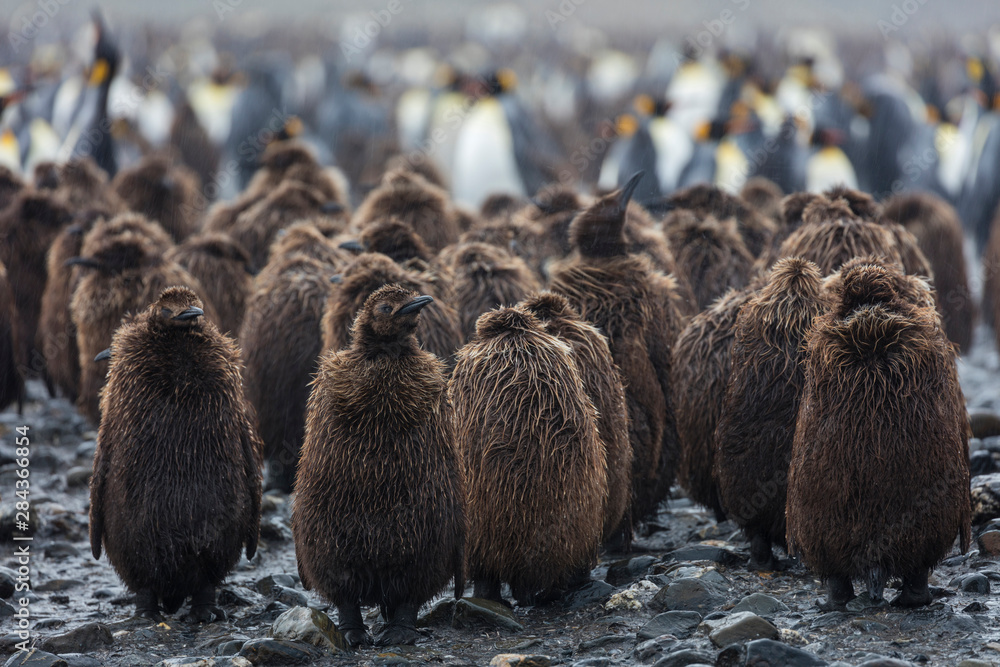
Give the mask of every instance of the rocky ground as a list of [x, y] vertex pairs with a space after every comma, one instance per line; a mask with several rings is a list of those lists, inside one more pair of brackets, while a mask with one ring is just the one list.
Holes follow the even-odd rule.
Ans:
[[[800, 565], [780, 574], [747, 571], [747, 545], [731, 523], [721, 523], [677, 493], [637, 540], [632, 554], [604, 554], [589, 584], [555, 604], [510, 610], [467, 598], [457, 603], [443, 596], [422, 614], [424, 638], [414, 647], [340, 652], [335, 646], [339, 638], [324, 613], [336, 623], [336, 612], [298, 583], [289, 522], [290, 498], [282, 495], [265, 495], [260, 547], [253, 561], [243, 561], [220, 592], [220, 602], [230, 619], [202, 626], [189, 624], [179, 614], [158, 625], [132, 618], [134, 601], [106, 561], [91, 558], [87, 533], [87, 483], [96, 435], [66, 401], [47, 399], [40, 384], [31, 383], [31, 399], [22, 416], [10, 411], [0, 413], [0, 493], [3, 499], [0, 538], [0, 649], [9, 665], [268, 665], [272, 664], [363, 665], [571, 665], [586, 666], [648, 664], [663, 667], [696, 664], [735, 665], [986, 665], [1000, 663], [1000, 600], [990, 589], [1000, 583], [1000, 533], [991, 522], [975, 527], [972, 551], [962, 556], [955, 551], [931, 576], [937, 599], [928, 609], [901, 612], [886, 606], [866, 608], [864, 596], [846, 613], [820, 611], [816, 604], [824, 595], [819, 581]], [[11, 595], [17, 567], [13, 538], [14, 428], [29, 425], [32, 529], [29, 606], [34, 654], [16, 653], [15, 617], [21, 594]], [[971, 411], [1000, 412], [1000, 361], [988, 330], [981, 327], [973, 352], [961, 362], [960, 373]], [[977, 473], [999, 471], [1000, 436], [971, 442]], [[1000, 477], [979, 479], [985, 496], [1000, 498]]]

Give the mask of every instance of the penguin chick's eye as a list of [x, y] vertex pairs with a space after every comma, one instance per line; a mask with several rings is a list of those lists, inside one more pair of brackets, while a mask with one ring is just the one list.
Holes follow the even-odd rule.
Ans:
[[379, 312], [383, 313], [384, 314], [391, 314], [392, 310], [391, 306], [387, 304], [383, 304], [379, 306]]
[[162, 317], [169, 318], [172, 316], [172, 312], [167, 308], [166, 307], [162, 307], [161, 310]]

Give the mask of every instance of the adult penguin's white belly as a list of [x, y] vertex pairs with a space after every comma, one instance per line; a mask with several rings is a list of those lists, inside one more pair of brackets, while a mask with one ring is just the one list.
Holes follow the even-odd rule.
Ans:
[[519, 196], [526, 195], [515, 157], [513, 137], [502, 106], [494, 99], [485, 99], [476, 104], [457, 136], [452, 181], [453, 196], [457, 204], [478, 208], [491, 193], [503, 192]]
[[807, 162], [806, 189], [810, 192], [819, 193], [838, 185], [842, 185], [855, 190], [858, 186], [855, 171], [849, 159], [839, 148], [828, 146], [816, 152]]
[[694, 149], [693, 143], [689, 135], [679, 125], [668, 118], [662, 117], [651, 120], [649, 124], [650, 135], [656, 150], [656, 170], [659, 181], [660, 191], [665, 194], [671, 193], [676, 189], [681, 173], [692, 157]]

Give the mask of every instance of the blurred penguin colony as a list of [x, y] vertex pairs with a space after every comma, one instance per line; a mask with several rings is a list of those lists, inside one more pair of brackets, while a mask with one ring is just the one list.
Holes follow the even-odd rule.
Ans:
[[[250, 44], [225, 34], [128, 34], [97, 17], [65, 43], [28, 40], [0, 75], [0, 405], [23, 403], [25, 378], [41, 378], [52, 395], [66, 396], [100, 429], [92, 487], [91, 532], [95, 557], [105, 552], [147, 615], [174, 611], [190, 596], [194, 620], [216, 616], [214, 589], [240, 557], [255, 552], [261, 487], [296, 493], [292, 523], [301, 580], [338, 606], [340, 627], [353, 645], [369, 641], [360, 605], [381, 605], [386, 623], [380, 643], [413, 642], [416, 609], [448, 585], [499, 601], [505, 583], [518, 604], [536, 604], [586, 579], [602, 548], [621, 552], [673, 488], [741, 526], [751, 542], [752, 567], [780, 567], [776, 546], [798, 556], [829, 583], [828, 606], [844, 606], [860, 579], [877, 600], [887, 585], [900, 585], [899, 605], [927, 604], [929, 569], [969, 536], [968, 421], [955, 358], [969, 349], [978, 317], [993, 325], [1000, 302], [1000, 27], [955, 45], [840, 44], [820, 31], [791, 31], [755, 49], [659, 41], [631, 53], [614, 49], [598, 34], [523, 44], [517, 17], [493, 17], [498, 28], [445, 47], [384, 46], [375, 51], [266, 34]], [[219, 512], [155, 511], [165, 484], [199, 507], [209, 491]]]

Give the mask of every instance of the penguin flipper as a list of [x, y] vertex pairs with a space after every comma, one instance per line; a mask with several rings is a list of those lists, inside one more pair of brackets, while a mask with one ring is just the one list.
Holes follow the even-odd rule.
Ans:
[[456, 548], [454, 568], [454, 575], [455, 587], [454, 596], [456, 600], [463, 598], [466, 585], [465, 574], [465, 564], [464, 543]]
[[104, 524], [103, 506], [105, 483], [109, 465], [108, 456], [99, 442], [95, 455], [92, 477], [90, 483], [89, 531], [92, 553], [95, 559], [100, 559], [102, 551], [102, 543]]
[[256, 552], [259, 536], [261, 508], [262, 483], [261, 470], [263, 445], [255, 435], [251, 426], [247, 422], [244, 432], [243, 445], [245, 466], [244, 473], [250, 500], [249, 518], [245, 540], [246, 556], [248, 560], [252, 559]]

